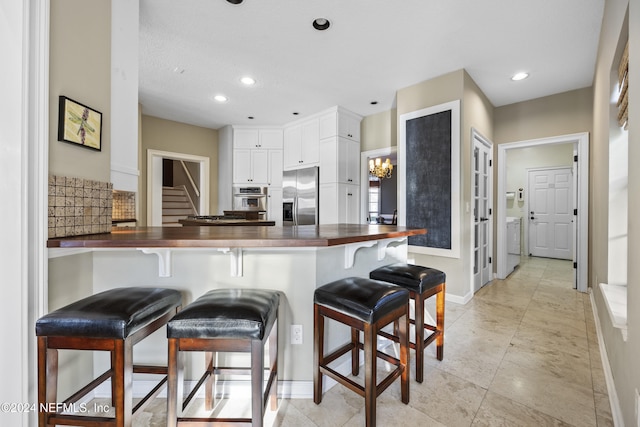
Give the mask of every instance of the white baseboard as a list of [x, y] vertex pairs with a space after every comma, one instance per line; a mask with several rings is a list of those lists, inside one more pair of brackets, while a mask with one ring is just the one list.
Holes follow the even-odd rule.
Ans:
[[460, 296], [454, 295], [447, 293], [446, 292], [445, 300], [447, 301], [451, 301], [451, 302], [463, 305], [467, 304], [473, 297], [473, 294], [474, 293], [470, 292], [463, 296]]
[[614, 426], [624, 426], [624, 421], [619, 400], [617, 394], [614, 380], [607, 354], [606, 349], [602, 335], [598, 313], [592, 289], [589, 293], [595, 322], [598, 341], [605, 379], [609, 398]]

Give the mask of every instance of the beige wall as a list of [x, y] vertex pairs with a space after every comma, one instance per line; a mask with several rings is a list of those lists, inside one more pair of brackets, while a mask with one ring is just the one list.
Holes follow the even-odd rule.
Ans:
[[[111, 0], [97, 0], [89, 2], [82, 0], [55, 0], [50, 3], [49, 115], [49, 174], [76, 177], [110, 182], [111, 167], [110, 150], [111, 72]], [[49, 310], [53, 310], [74, 301], [93, 294], [93, 270], [91, 253], [77, 256], [50, 259], [48, 269], [48, 286]], [[97, 151], [57, 141], [58, 123], [58, 98], [61, 94], [68, 97], [102, 113], [102, 151]], [[89, 352], [62, 352], [60, 358], [59, 395], [65, 396], [85, 385], [92, 377], [93, 358]]]
[[467, 73], [462, 69], [416, 85], [401, 89], [397, 93], [397, 108], [396, 121], [403, 114], [456, 100], [461, 100], [461, 192], [453, 197], [460, 197], [461, 215], [460, 231], [462, 239], [461, 244], [461, 255], [459, 259], [431, 256], [415, 253], [410, 253], [410, 257], [414, 258], [417, 264], [425, 265], [445, 271], [447, 275], [447, 293], [452, 296], [466, 299], [471, 297], [471, 271], [472, 267], [471, 251], [471, 213], [464, 208], [469, 200], [471, 189], [471, 173], [470, 169], [471, 155], [471, 129], [475, 128], [486, 138], [493, 139], [493, 108], [488, 100]]
[[[610, 127], [612, 122], [610, 114], [611, 101], [611, 89], [613, 84], [612, 71], [617, 65], [615, 58], [620, 39], [626, 39], [625, 13], [629, 7], [628, 27], [630, 43], [629, 75], [637, 75], [640, 45], [632, 43], [640, 38], [640, 3], [623, 0], [614, 2], [606, 2], [594, 81], [593, 132], [591, 147], [591, 213], [590, 235], [593, 251], [590, 264], [590, 280], [593, 285], [607, 280], [608, 272], [609, 146]], [[637, 225], [637, 219], [640, 214], [640, 168], [636, 167], [640, 159], [640, 106], [640, 87], [630, 84], [629, 101], [628, 205], [628, 250], [627, 287], [628, 339], [624, 341], [619, 329], [614, 329], [599, 289], [594, 289], [593, 296], [599, 316], [599, 320], [611, 371], [615, 384], [615, 390], [610, 390], [610, 394], [616, 394], [619, 401], [622, 418], [620, 425], [637, 425], [636, 404], [636, 394], [640, 387], [640, 370], [637, 365], [640, 358], [640, 308], [640, 257], [640, 231]]]
[[218, 130], [200, 127], [162, 119], [150, 116], [141, 115], [141, 155], [139, 159], [141, 175], [140, 180], [140, 210], [139, 225], [146, 225], [147, 211], [146, 203], [147, 173], [147, 150], [151, 149], [155, 150], [202, 156], [210, 158], [210, 212], [216, 212], [218, 188], [217, 184], [218, 170]]
[[[89, 2], [82, 0], [57, 0], [50, 3], [50, 32], [49, 107], [50, 111], [49, 124], [49, 172], [58, 175], [84, 178], [110, 182], [110, 130], [111, 88], [111, 0], [97, 0]], [[71, 144], [57, 141], [58, 121], [58, 98], [61, 94], [102, 113], [102, 151], [99, 152]]]
[[393, 109], [369, 116], [364, 117], [361, 123], [361, 151], [364, 152], [398, 145], [397, 144], [397, 110]]
[[496, 108], [494, 115], [495, 119], [494, 140], [496, 144], [542, 138], [582, 132], [592, 132], [592, 116], [593, 104], [592, 89], [589, 87], [536, 99], [513, 104]]

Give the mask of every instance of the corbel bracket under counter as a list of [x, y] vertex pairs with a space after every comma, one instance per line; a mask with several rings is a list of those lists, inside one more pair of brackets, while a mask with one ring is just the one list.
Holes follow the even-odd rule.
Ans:
[[387, 250], [390, 250], [389, 245], [394, 242], [402, 242], [406, 240], [406, 237], [401, 237], [397, 238], [391, 238], [374, 241], [364, 241], [345, 245], [345, 268], [348, 269], [353, 267], [355, 260], [355, 254], [361, 248], [377, 246], [377, 260], [382, 261], [387, 254]]
[[[190, 250], [187, 249], [155, 248], [136, 248], [144, 254], [153, 254], [157, 255], [159, 262], [159, 277], [172, 277], [172, 253], [177, 250], [179, 251]], [[243, 248], [215, 248], [215, 251], [230, 255], [230, 275], [233, 277], [242, 277], [243, 273]]]

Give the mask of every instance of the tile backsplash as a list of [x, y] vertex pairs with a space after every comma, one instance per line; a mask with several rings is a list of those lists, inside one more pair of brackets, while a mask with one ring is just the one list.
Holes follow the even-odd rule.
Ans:
[[112, 191], [113, 187], [112, 183], [78, 178], [50, 175], [48, 189], [48, 238], [91, 234], [106, 233], [110, 232], [112, 225], [112, 206], [113, 200]]
[[136, 218], [136, 193], [127, 191], [113, 190], [113, 197], [112, 220], [130, 220]]

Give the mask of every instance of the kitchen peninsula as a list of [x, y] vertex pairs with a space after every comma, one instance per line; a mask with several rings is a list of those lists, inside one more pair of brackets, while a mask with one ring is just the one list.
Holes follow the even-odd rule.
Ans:
[[[279, 360], [280, 376], [285, 385], [285, 394], [292, 396], [310, 396], [312, 390], [313, 319], [312, 311], [313, 293], [316, 288], [331, 281], [350, 276], [367, 277], [371, 270], [390, 263], [407, 261], [407, 237], [426, 233], [425, 229], [411, 229], [389, 225], [334, 224], [317, 226], [189, 227], [144, 227], [115, 229], [110, 233], [49, 239], [50, 256], [65, 256], [65, 250], [75, 254], [79, 250], [91, 251], [93, 287], [93, 293], [120, 286], [163, 286], [181, 290], [186, 305], [212, 288], [255, 288], [274, 289], [282, 292], [279, 320], [279, 338], [281, 349]], [[140, 344], [140, 356], [151, 362], [163, 362], [166, 357], [166, 342], [161, 335]], [[336, 325], [328, 329], [328, 348], [341, 344], [349, 337], [349, 330]], [[302, 344], [291, 343], [290, 325], [302, 325], [303, 335]], [[106, 368], [105, 361], [96, 359], [95, 371]], [[188, 364], [185, 378], [193, 378], [191, 369]], [[194, 362], [198, 368], [201, 362]]]

